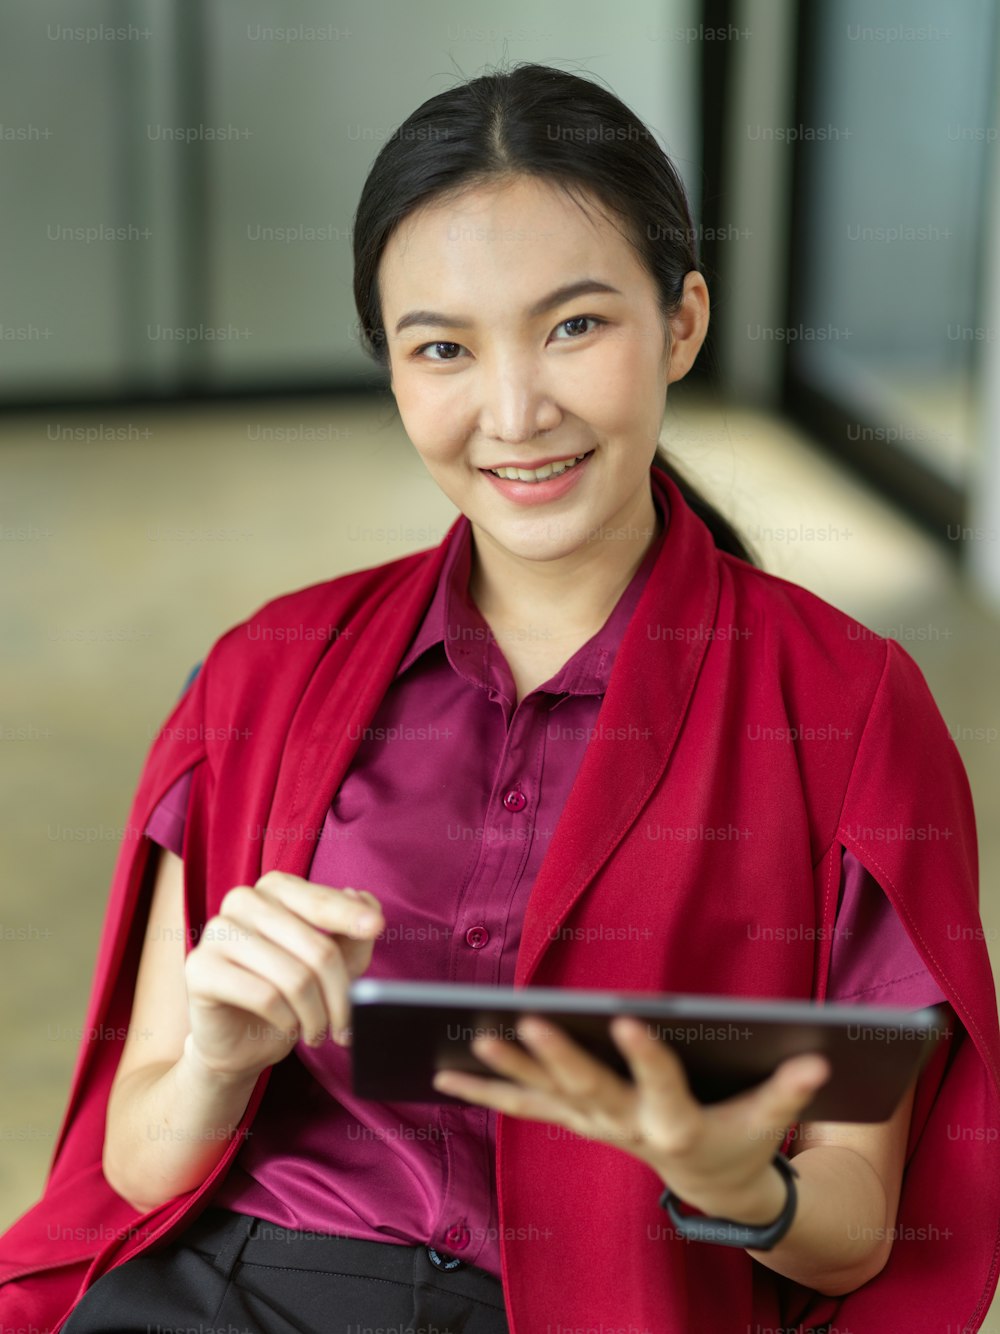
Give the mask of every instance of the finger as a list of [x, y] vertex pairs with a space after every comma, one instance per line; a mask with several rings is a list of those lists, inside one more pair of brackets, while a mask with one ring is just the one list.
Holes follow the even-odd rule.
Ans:
[[[338, 939], [313, 926], [293, 913], [277, 900], [250, 890], [243, 894], [234, 889], [223, 899], [224, 917], [276, 944], [303, 963], [314, 975], [322, 995], [324, 1013], [328, 1016], [333, 1032], [346, 1028], [350, 1020], [350, 1007], [348, 997], [349, 977]], [[313, 1030], [303, 1030], [312, 1035]]]
[[680, 1057], [672, 1046], [656, 1036], [656, 1026], [628, 1016], [617, 1016], [610, 1025], [612, 1035], [628, 1063], [640, 1094], [639, 1117], [656, 1127], [658, 1145], [664, 1148], [674, 1146], [679, 1149], [690, 1143], [701, 1127], [704, 1113], [701, 1104], [694, 1098]]
[[829, 1061], [820, 1055], [811, 1053], [786, 1059], [771, 1076], [750, 1095], [750, 1109], [755, 1118], [773, 1127], [785, 1127], [793, 1122], [801, 1111], [810, 1101], [814, 1092], [829, 1079], [832, 1070]]
[[[489, 1067], [524, 1085], [551, 1092], [556, 1086], [551, 1074], [541, 1062], [516, 1042], [494, 1036], [478, 1035], [470, 1043], [471, 1052]], [[520, 1024], [516, 1027], [516, 1036], [524, 1041], [525, 1035]]]
[[340, 892], [361, 902], [363, 905], [366, 904], [377, 912], [381, 912], [381, 905], [379, 900], [373, 894], [366, 890], [362, 890], [352, 887], [345, 887], [340, 889]]
[[211, 920], [203, 934], [206, 947], [214, 953], [256, 973], [273, 984], [296, 1015], [304, 1037], [312, 1042], [331, 1028], [332, 1018], [329, 1014], [316, 976], [306, 964], [281, 946], [259, 934], [254, 929], [220, 914]]
[[534, 1016], [526, 1016], [519, 1027], [519, 1035], [526, 1042], [556, 1088], [571, 1098], [600, 1104], [602, 1111], [613, 1114], [621, 1111], [634, 1097], [634, 1090], [604, 1062], [589, 1053], [558, 1026]]
[[[369, 942], [384, 928], [384, 919], [377, 899], [366, 891], [361, 891], [356, 895], [347, 895], [341, 890], [307, 881], [302, 878], [272, 869], [257, 879], [253, 888], [262, 894], [272, 896], [312, 925], [358, 941]], [[376, 920], [365, 924], [370, 916]]]
[[[194, 1005], [222, 1004], [247, 1013], [255, 1019], [264, 1021], [268, 1029], [267, 1036], [290, 1040], [300, 1032], [299, 1019], [270, 980], [240, 966], [238, 962], [227, 958], [212, 960], [195, 949], [186, 956], [185, 981]], [[251, 1025], [247, 1023], [248, 1036]]]
[[561, 1106], [556, 1095], [551, 1095], [540, 1089], [527, 1089], [506, 1080], [494, 1080], [462, 1072], [446, 1070], [437, 1072], [432, 1080], [434, 1087], [455, 1097], [517, 1117], [555, 1124], [565, 1124], [566, 1109]]
[[[257, 897], [279, 902], [289, 911], [300, 917], [317, 930], [332, 932], [335, 936], [348, 981], [361, 975], [371, 965], [375, 941], [386, 927], [378, 900], [367, 891], [337, 889], [313, 883], [296, 876], [272, 870], [260, 877], [252, 889]], [[338, 1010], [337, 1028], [344, 1028], [349, 1022], [349, 1007], [345, 991], [343, 1004]]]

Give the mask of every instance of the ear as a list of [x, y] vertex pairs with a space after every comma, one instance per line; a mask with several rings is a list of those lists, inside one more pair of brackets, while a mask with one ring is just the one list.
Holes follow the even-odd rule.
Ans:
[[670, 317], [671, 341], [669, 353], [667, 383], [672, 383], [683, 378], [691, 368], [706, 337], [709, 321], [709, 295], [706, 283], [701, 274], [692, 270], [685, 277], [681, 303], [674, 315]]

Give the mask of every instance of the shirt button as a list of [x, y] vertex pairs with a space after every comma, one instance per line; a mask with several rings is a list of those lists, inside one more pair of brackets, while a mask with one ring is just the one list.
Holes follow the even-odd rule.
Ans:
[[503, 804], [509, 811], [518, 812], [522, 810], [527, 803], [527, 799], [522, 791], [518, 789], [511, 789], [505, 795], [503, 799]]
[[485, 926], [479, 925], [468, 929], [465, 937], [468, 944], [475, 949], [481, 948], [486, 945], [489, 939], [489, 932]]
[[445, 1234], [445, 1239], [451, 1247], [457, 1250], [463, 1250], [468, 1247], [470, 1240], [470, 1234], [468, 1229], [462, 1224], [454, 1224], [449, 1228]]

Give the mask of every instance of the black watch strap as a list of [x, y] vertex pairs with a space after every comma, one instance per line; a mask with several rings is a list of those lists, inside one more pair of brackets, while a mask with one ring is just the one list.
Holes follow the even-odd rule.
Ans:
[[787, 1199], [783, 1211], [772, 1223], [761, 1225], [746, 1224], [723, 1218], [713, 1218], [696, 1215], [684, 1216], [677, 1209], [678, 1198], [667, 1187], [660, 1197], [659, 1205], [667, 1211], [678, 1234], [688, 1239], [706, 1241], [729, 1246], [762, 1250], [771, 1250], [789, 1230], [795, 1215], [797, 1196], [794, 1179], [799, 1173], [783, 1154], [777, 1153], [773, 1161], [787, 1184]]

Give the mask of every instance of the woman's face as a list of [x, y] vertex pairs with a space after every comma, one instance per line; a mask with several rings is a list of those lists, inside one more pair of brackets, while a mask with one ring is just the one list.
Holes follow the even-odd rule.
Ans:
[[[693, 339], [686, 324], [668, 355], [655, 284], [626, 240], [595, 206], [585, 212], [557, 187], [523, 175], [505, 183], [471, 189], [451, 202], [433, 204], [406, 217], [389, 239], [379, 266], [379, 282], [393, 391], [405, 430], [437, 484], [472, 523], [478, 546], [493, 541], [523, 560], [550, 560], [570, 555], [590, 540], [628, 535], [621, 525], [653, 520], [649, 472], [661, 425], [667, 384], [687, 372], [705, 332]], [[486, 471], [509, 465], [529, 469], [579, 455], [588, 456], [560, 477], [544, 481], [503, 481]]]

